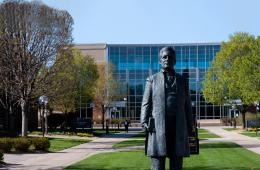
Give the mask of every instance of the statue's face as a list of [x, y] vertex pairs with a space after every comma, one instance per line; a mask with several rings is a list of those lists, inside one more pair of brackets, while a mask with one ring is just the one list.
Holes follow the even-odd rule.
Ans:
[[173, 69], [173, 67], [175, 64], [174, 55], [169, 51], [163, 51], [163, 52], [160, 58], [160, 63], [162, 68], [167, 70], [168, 69]]

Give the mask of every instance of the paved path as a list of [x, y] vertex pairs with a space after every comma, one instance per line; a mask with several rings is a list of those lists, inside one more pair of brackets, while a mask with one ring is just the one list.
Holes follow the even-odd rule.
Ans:
[[[240, 135], [238, 131], [227, 131], [222, 128], [226, 128], [223, 126], [205, 126], [207, 127], [202, 127], [202, 128], [207, 130], [218, 135], [223, 138], [216, 138], [212, 140], [217, 141], [227, 141], [234, 142], [245, 148], [258, 154], [260, 154], [260, 140], [256, 138], [252, 137], [249, 137], [241, 134]], [[209, 141], [205, 141], [205, 142], [209, 142], [210, 140]]]
[[8, 164], [4, 168], [0, 168], [0, 169], [31, 170], [48, 169], [55, 170], [62, 169], [67, 166], [77, 162], [86, 158], [94, 154], [102, 152], [110, 152], [116, 150], [112, 148], [113, 144], [124, 140], [140, 132], [136, 130], [130, 130], [129, 133], [123, 133], [106, 136], [107, 137], [98, 138], [88, 143], [83, 144], [58, 152], [53, 153], [49, 153], [35, 154], [37, 153], [29, 154], [4, 154], [4, 162]]

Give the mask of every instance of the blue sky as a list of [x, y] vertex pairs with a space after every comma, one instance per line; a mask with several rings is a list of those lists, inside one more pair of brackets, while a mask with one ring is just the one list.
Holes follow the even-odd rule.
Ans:
[[74, 26], [73, 35], [75, 43], [129, 43], [193, 43], [216, 42], [227, 41], [230, 35], [235, 32], [242, 31], [248, 32], [256, 36], [260, 35], [260, 0], [172, 0], [41, 0], [46, 4], [55, 8], [67, 10], [72, 16], [74, 20]]

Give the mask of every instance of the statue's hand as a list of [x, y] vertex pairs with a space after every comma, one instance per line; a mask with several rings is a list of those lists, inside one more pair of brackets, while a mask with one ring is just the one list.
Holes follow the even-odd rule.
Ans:
[[148, 127], [148, 132], [152, 133], [155, 132], [155, 128], [151, 126]]

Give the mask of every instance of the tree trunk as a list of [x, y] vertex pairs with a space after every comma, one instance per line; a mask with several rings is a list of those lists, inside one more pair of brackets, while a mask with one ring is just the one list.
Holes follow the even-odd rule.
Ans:
[[245, 129], [246, 123], [246, 117], [245, 117], [248, 107], [248, 105], [244, 105], [246, 104], [242, 105], [241, 110], [240, 109], [242, 116], [242, 128]]
[[245, 113], [243, 109], [241, 113], [242, 113], [242, 128], [245, 129], [246, 122], [245, 117], [246, 111]]
[[13, 135], [15, 132], [15, 117], [13, 111], [13, 109], [10, 105], [9, 107], [8, 118], [7, 122], [8, 120], [8, 130], [10, 135]]
[[105, 127], [105, 110], [103, 105], [102, 107], [102, 128], [104, 131]]
[[64, 115], [65, 113], [65, 118], [64, 122], [65, 120], [64, 127], [64, 135], [67, 130], [68, 124], [68, 120], [67, 111], [66, 109]]
[[45, 120], [44, 118], [45, 122], [44, 121], [45, 124], [45, 134], [49, 133], [48, 132], [48, 116], [46, 107], [45, 105], [44, 111], [45, 115], [44, 113]]
[[28, 120], [26, 111], [25, 107], [26, 103], [24, 99], [21, 99], [21, 105], [20, 103], [22, 114], [22, 131], [21, 135], [22, 137], [26, 137], [27, 136], [28, 124]]

